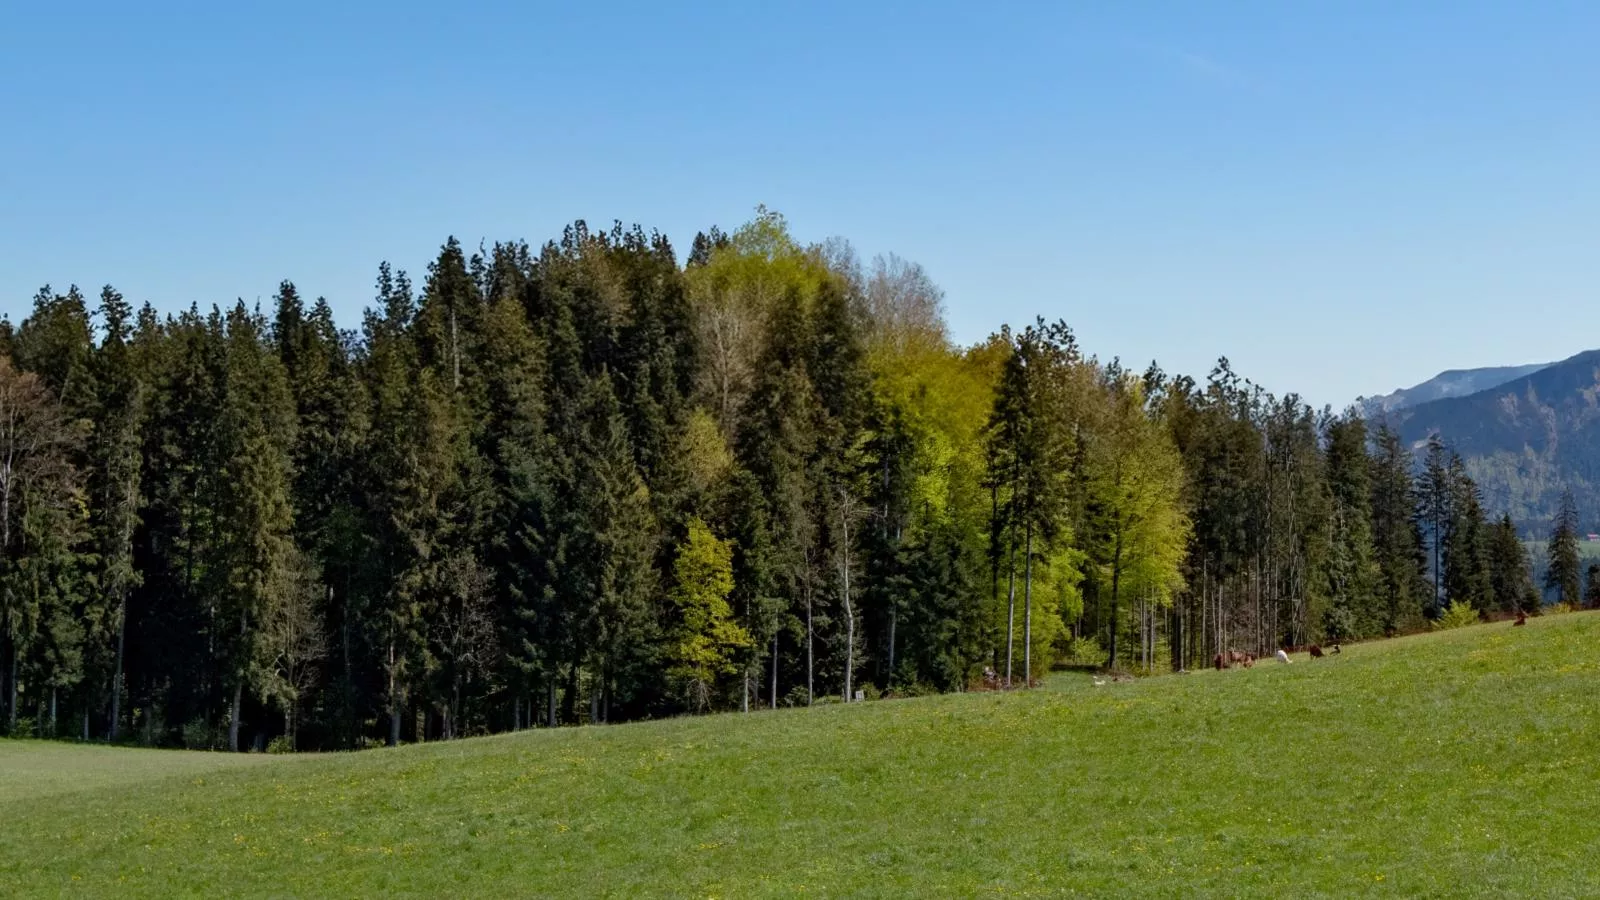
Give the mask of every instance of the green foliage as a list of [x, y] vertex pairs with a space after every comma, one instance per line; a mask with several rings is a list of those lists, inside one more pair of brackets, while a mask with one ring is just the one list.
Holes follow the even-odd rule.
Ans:
[[1430, 625], [1435, 630], [1448, 630], [1476, 624], [1481, 621], [1481, 614], [1471, 603], [1464, 601], [1451, 601]]
[[1547, 551], [1548, 566], [1545, 578], [1545, 588], [1555, 593], [1555, 602], [1575, 607], [1581, 602], [1581, 573], [1578, 548], [1578, 514], [1572, 493], [1568, 490], [1562, 496], [1554, 527], [1550, 536]]
[[674, 566], [675, 584], [669, 596], [679, 619], [673, 635], [669, 673], [684, 681], [696, 708], [703, 709], [708, 705], [712, 688], [718, 676], [732, 674], [738, 670], [733, 653], [750, 645], [749, 635], [734, 620], [727, 598], [733, 589], [731, 544], [714, 536], [702, 520], [696, 518], [689, 520], [687, 536], [680, 546]]
[[162, 744], [257, 745], [281, 735], [306, 750], [414, 743], [527, 727], [668, 717], [691, 710], [813, 704], [820, 698], [963, 689], [996, 670], [1019, 687], [1093, 647], [1118, 669], [1196, 669], [1218, 652], [1412, 630], [1446, 596], [1484, 610], [1537, 609], [1529, 566], [1498, 493], [1483, 493], [1454, 449], [1438, 440], [1417, 474], [1409, 445], [1381, 425], [1371, 439], [1360, 418], [1317, 414], [1296, 395], [1272, 396], [1220, 362], [1204, 382], [1087, 356], [1067, 323], [1041, 321], [957, 347], [941, 317], [942, 293], [920, 266], [888, 255], [865, 265], [843, 239], [806, 247], [778, 214], [763, 208], [742, 228], [698, 235], [685, 266], [665, 237], [636, 226], [597, 231], [578, 221], [538, 249], [517, 240], [472, 250], [447, 239], [417, 291], [404, 271], [383, 264], [359, 332], [341, 331], [329, 303], [281, 282], [269, 310], [194, 306], [164, 316], [105, 287], [94, 320], [81, 293], [42, 290], [19, 326], [0, 329], [0, 387], [17, 464], [0, 476], [0, 699], [7, 724], [32, 716], [46, 732]]

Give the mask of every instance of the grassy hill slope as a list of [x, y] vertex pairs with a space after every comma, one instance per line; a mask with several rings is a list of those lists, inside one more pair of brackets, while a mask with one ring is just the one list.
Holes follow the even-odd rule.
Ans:
[[[141, 766], [141, 779], [31, 794], [12, 762], [42, 745], [0, 745], [0, 890], [32, 895], [86, 892], [141, 896], [216, 894], [526, 896], [669, 895], [674, 896], [1080, 894], [1102, 895], [1600, 895], [1594, 750], [1600, 729], [1600, 615], [1576, 614], [1352, 647], [1336, 658], [1099, 686], [1067, 675], [1034, 692], [958, 696], [514, 735], [340, 756], [276, 759], [244, 766], [210, 755], [165, 754], [172, 768]], [[57, 782], [103, 771], [115, 750], [51, 746]]]

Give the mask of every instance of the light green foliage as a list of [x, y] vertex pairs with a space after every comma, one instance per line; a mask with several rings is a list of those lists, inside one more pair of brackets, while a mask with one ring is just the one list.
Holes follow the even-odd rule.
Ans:
[[702, 709], [708, 704], [713, 684], [718, 676], [731, 674], [738, 670], [732, 654], [750, 644], [749, 634], [735, 622], [727, 599], [734, 586], [732, 570], [732, 548], [729, 542], [718, 539], [700, 519], [694, 518], [688, 522], [688, 534], [680, 546], [674, 566], [675, 583], [669, 598], [679, 618], [673, 637], [670, 674], [684, 682], [695, 706]]
[[1481, 620], [1479, 612], [1471, 603], [1464, 601], [1453, 601], [1445, 609], [1438, 618], [1431, 623], [1431, 627], [1435, 630], [1448, 630], [1476, 624]]

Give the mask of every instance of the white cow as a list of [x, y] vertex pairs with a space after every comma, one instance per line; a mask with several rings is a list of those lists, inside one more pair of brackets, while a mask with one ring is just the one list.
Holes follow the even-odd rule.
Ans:
[[1285, 650], [1279, 649], [1276, 653], [1276, 658], [1280, 663], [1287, 664], [1291, 662], [1289, 657]]

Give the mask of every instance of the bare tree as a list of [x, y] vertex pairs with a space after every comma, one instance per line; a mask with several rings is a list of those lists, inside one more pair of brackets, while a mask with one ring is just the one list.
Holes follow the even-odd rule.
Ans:
[[82, 504], [80, 477], [69, 457], [82, 438], [77, 424], [68, 420], [47, 387], [35, 374], [17, 371], [8, 358], [0, 355], [0, 633], [9, 649], [5, 694], [10, 730], [15, 731], [18, 711], [18, 662], [38, 618], [37, 610], [29, 610], [23, 597], [29, 592], [19, 589], [28, 578], [20, 563], [29, 550], [24, 539], [27, 523]]
[[875, 257], [865, 282], [864, 295], [866, 308], [871, 325], [870, 338], [875, 344], [887, 345], [901, 351], [918, 342], [936, 346], [945, 345], [946, 331], [943, 316], [944, 293], [920, 265], [892, 254]]
[[459, 737], [462, 692], [467, 681], [486, 674], [497, 647], [489, 570], [470, 554], [457, 554], [447, 559], [441, 570], [442, 604], [432, 629], [432, 638], [439, 654], [448, 693], [442, 712], [444, 739]]
[[292, 749], [296, 741], [298, 700], [316, 684], [317, 664], [327, 657], [327, 645], [318, 603], [329, 590], [322, 585], [319, 574], [308, 558], [296, 550], [291, 561], [292, 571], [290, 587], [266, 610], [261, 626], [260, 648], [264, 658], [257, 680], [263, 700], [277, 705], [284, 714], [285, 733]]

